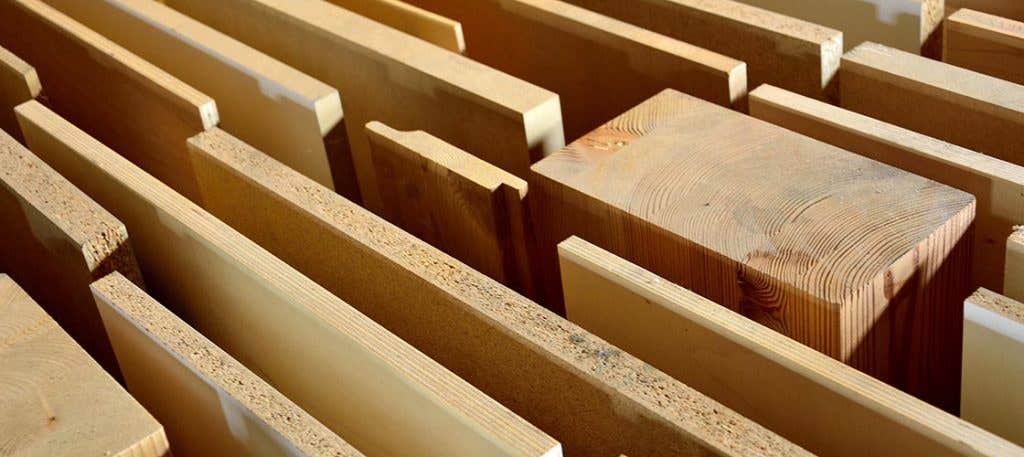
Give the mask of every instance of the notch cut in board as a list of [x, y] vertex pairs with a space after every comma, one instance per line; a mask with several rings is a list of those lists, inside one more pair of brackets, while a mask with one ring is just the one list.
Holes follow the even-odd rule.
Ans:
[[[190, 140], [202, 178], [207, 209], [404, 339], [560, 441], [568, 455], [675, 455], [706, 451], [728, 455], [803, 455], [803, 451], [761, 427], [555, 315], [527, 299], [340, 196], [329, 191], [216, 128]], [[289, 233], [304, 233], [303, 242], [295, 242]]]
[[560, 96], [566, 137], [572, 140], [581, 136], [667, 87], [673, 88], [727, 107], [744, 108], [747, 89], [746, 63], [558, 0], [482, 0], [471, 2], [460, 0], [407, 0], [413, 3], [461, 21], [469, 37], [467, 56], [487, 65], [555, 92]]
[[955, 12], [963, 8], [966, 8], [991, 14], [1013, 20], [1024, 21], [1024, 3], [1017, 0], [946, 0], [946, 8], [947, 14]]
[[375, 191], [376, 185], [365, 127], [368, 122], [378, 120], [398, 129], [422, 129], [517, 176], [525, 177], [530, 164], [564, 145], [561, 111], [557, 95], [323, 1], [317, 0], [165, 0], [166, 4], [337, 88], [341, 94], [347, 132], [351, 143], [351, 157], [364, 205], [374, 211], [381, 211], [382, 203]]
[[14, 107], [22, 103], [35, 98], [41, 93], [41, 84], [37, 73], [29, 64], [0, 45], [0, 111], [0, 129], [20, 142], [24, 142], [13, 111]]
[[35, 101], [18, 106], [19, 121], [30, 145], [38, 155], [124, 222], [132, 234], [137, 257], [149, 289], [179, 315], [362, 452], [398, 455], [419, 455], [445, 452], [494, 455], [559, 455], [559, 444], [235, 231]]
[[156, 457], [169, 456], [168, 443], [163, 427], [80, 347], [8, 275], [0, 274], [0, 313], [3, 317], [0, 334], [4, 347], [0, 354], [0, 405], [0, 434], [3, 438], [3, 450], [6, 455], [31, 456], [80, 455], [127, 455], [137, 457]]
[[1004, 455], [1022, 454], [1024, 450], [979, 428], [904, 393], [645, 270], [575, 236], [559, 244], [559, 255], [568, 319], [611, 342], [817, 454], [838, 456], [887, 455], [917, 456]]
[[416, 7], [400, 0], [328, 0], [332, 3], [351, 11], [439, 46], [453, 52], [461, 53], [465, 52], [465, 41], [461, 24], [450, 19]]
[[1024, 227], [1017, 226], [1008, 238], [1006, 244], [1006, 257], [1003, 293], [1008, 297], [1014, 300], [1020, 301], [1024, 301]]
[[[342, 149], [329, 153], [336, 157], [347, 154], [347, 142], [344, 137], [340, 96], [336, 90], [179, 12], [152, 0], [44, 0], [50, 5], [213, 98], [217, 101], [221, 127], [323, 185], [335, 189], [327, 147]], [[337, 190], [346, 195], [358, 195], [356, 188], [346, 189], [343, 184]]]
[[944, 27], [943, 52], [942, 60], [947, 63], [1019, 84], [1024, 84], [1024, 23], [967, 9], [961, 9], [946, 19]]
[[981, 286], [1002, 291], [1006, 257], [1005, 240], [1013, 231], [1015, 225], [1024, 223], [1024, 167], [1010, 163], [850, 111], [771, 86], [763, 85], [750, 94], [750, 115], [844, 149], [973, 194], [977, 200], [972, 272], [974, 287]]
[[185, 456], [244, 455], [315, 456], [358, 456], [362, 455], [292, 402], [120, 274], [115, 272], [92, 284], [91, 290], [125, 375], [130, 393], [164, 424], [175, 455]]

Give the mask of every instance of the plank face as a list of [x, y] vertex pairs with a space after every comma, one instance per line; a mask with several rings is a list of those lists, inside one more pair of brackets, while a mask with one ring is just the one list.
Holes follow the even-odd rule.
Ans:
[[13, 111], [14, 107], [38, 96], [41, 92], [41, 84], [35, 69], [14, 54], [0, 46], [0, 111], [0, 129], [21, 142], [22, 136]]
[[948, 13], [952, 13], [962, 8], [966, 8], [991, 14], [1018, 21], [1024, 21], [1024, 3], [1014, 0], [946, 0], [946, 9]]
[[1004, 286], [1003, 290], [1005, 295], [1013, 300], [1024, 301], [1024, 230], [1017, 228], [1008, 238], [1006, 244], [1006, 261], [1005, 265]]
[[675, 284], [665, 280], [575, 236], [559, 244], [559, 257], [568, 318], [677, 378], [777, 432], [818, 455], [893, 455], [912, 456], [1005, 455], [1024, 453], [1021, 449], [974, 426], [775, 332]]
[[942, 61], [961, 67], [1019, 84], [1024, 84], [1024, 23], [968, 9], [961, 9], [946, 19], [944, 27], [943, 52]]
[[5, 455], [30, 456], [79, 455], [118, 455], [144, 457], [156, 457], [169, 455], [167, 438], [161, 425], [94, 361], [8, 276], [0, 274], [0, 341], [5, 342], [0, 357], [0, 417], [0, 445]]
[[[946, 408], [955, 410], [959, 365], [940, 362], [960, 350], [956, 341], [935, 342], [937, 335], [960, 332], [961, 309], [957, 301], [969, 293], [969, 245], [960, 238], [973, 236], [974, 197], [962, 192], [673, 91], [666, 91], [564, 150], [534, 165], [530, 181], [532, 217], [542, 255], [553, 255], [556, 243], [576, 234], [693, 291], [829, 355]], [[558, 284], [556, 271], [544, 275], [549, 284]]]
[[461, 24], [450, 19], [413, 6], [401, 0], [328, 0], [333, 3], [346, 9], [437, 45], [450, 51], [461, 53], [465, 51], [465, 41]]

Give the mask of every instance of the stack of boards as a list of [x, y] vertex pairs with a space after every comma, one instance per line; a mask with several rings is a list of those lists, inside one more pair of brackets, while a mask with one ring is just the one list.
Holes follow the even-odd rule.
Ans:
[[0, 455], [575, 456], [777, 455], [1024, 456], [1024, 175], [1024, 21], [1024, 7], [1012, 0], [0, 0]]

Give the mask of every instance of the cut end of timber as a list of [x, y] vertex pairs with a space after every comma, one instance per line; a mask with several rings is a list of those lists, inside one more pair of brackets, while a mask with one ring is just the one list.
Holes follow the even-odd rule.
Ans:
[[983, 308], [1015, 322], [1024, 326], [1024, 305], [1020, 302], [1004, 296], [984, 288], [980, 288], [965, 301], [968, 303]]

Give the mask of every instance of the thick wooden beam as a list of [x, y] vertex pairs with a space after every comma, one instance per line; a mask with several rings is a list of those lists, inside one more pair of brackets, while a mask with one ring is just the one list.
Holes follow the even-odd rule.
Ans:
[[966, 8], [991, 14], [1018, 21], [1024, 21], [1024, 3], [1017, 0], [946, 0], [946, 13], [953, 13], [962, 8]]
[[361, 454], [292, 402], [120, 274], [116, 272], [92, 284], [91, 290], [125, 375], [128, 388], [133, 396], [165, 426], [174, 454], [179, 456], [254, 455], [357, 456]]
[[1020, 165], [1024, 165], [1024, 144], [1017, 135], [1024, 127], [1024, 87], [1016, 84], [930, 59], [869, 42], [858, 46], [843, 57], [840, 84], [841, 88], [840, 105], [845, 108], [912, 130]]
[[803, 453], [772, 433], [623, 352], [351, 202], [214, 129], [191, 139], [208, 210], [439, 362], [560, 441], [569, 455], [675, 455], [704, 452], [731, 455]]
[[856, 113], [768, 85], [763, 85], [750, 94], [750, 115], [785, 128], [972, 194], [977, 198], [977, 209], [972, 271], [974, 288], [981, 286], [1002, 291], [1005, 259], [1005, 241], [1016, 225], [1024, 224], [1024, 167], [1019, 166]]
[[5, 455], [29, 456], [90, 455], [94, 456], [113, 455], [140, 457], [156, 457], [169, 456], [167, 438], [161, 425], [80, 347], [8, 276], [0, 274], [0, 313], [3, 317], [0, 333], [3, 349], [0, 353], [0, 404], [0, 446]]
[[20, 129], [13, 111], [14, 107], [22, 103], [35, 98], [41, 93], [41, 84], [35, 69], [11, 52], [0, 46], [0, 112], [0, 128], [20, 142], [23, 141]]
[[1024, 228], [1017, 227], [1013, 233], [1009, 236], [1006, 242], [1006, 259], [1004, 273], [1004, 282], [1003, 293], [1008, 297], [1014, 300], [1020, 301], [1024, 301]]
[[351, 147], [351, 161], [358, 179], [364, 205], [377, 212], [382, 208], [376, 188], [365, 124], [376, 119], [398, 129], [426, 131], [520, 177], [525, 177], [531, 163], [564, 146], [560, 107], [557, 95], [320, 0], [164, 0], [167, 4], [307, 73], [337, 88], [341, 94]]
[[1024, 23], [968, 9], [962, 9], [946, 19], [944, 25], [943, 54], [942, 58], [945, 62], [1019, 84], [1024, 84]]
[[349, 10], [454, 52], [461, 53], [465, 51], [465, 41], [461, 24], [450, 19], [416, 7], [400, 0], [329, 0], [330, 2]]
[[20, 124], [33, 151], [120, 219], [132, 233], [135, 250], [149, 290], [193, 326], [357, 448], [365, 452], [395, 455], [453, 454], [466, 455], [559, 455], [559, 444], [518, 417], [237, 232], [35, 101], [17, 107]]

